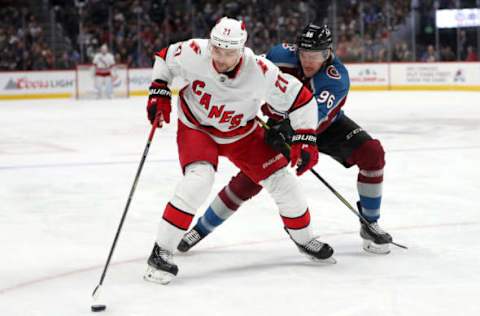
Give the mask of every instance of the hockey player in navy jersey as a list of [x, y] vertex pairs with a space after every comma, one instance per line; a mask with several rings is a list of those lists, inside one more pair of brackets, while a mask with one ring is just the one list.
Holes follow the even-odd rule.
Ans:
[[[369, 226], [361, 223], [360, 235], [363, 240], [363, 250], [378, 254], [386, 254], [390, 252], [389, 244], [393, 238], [381, 228], [377, 222], [380, 216], [384, 164], [384, 151], [379, 140], [373, 138], [343, 112], [342, 107], [345, 105], [350, 83], [347, 69], [334, 54], [332, 47], [332, 35], [328, 27], [308, 24], [298, 37], [296, 45], [284, 44], [275, 46], [269, 51], [266, 57], [280, 68], [283, 72], [288, 73], [300, 79], [316, 98], [318, 109], [317, 142], [318, 151], [330, 156], [347, 168], [356, 165], [359, 169], [357, 180], [357, 187], [361, 206], [360, 211], [364, 218], [371, 222]], [[182, 252], [187, 251], [225, 221], [247, 200], [259, 193], [262, 187], [249, 179], [244, 173], [240, 172], [219, 193], [193, 228], [185, 234], [177, 248]], [[271, 128], [266, 134], [265, 140], [272, 147], [288, 156], [285, 141], [290, 143], [293, 133], [289, 125], [288, 113], [280, 113], [266, 103], [262, 108], [263, 113], [270, 117], [269, 124]]]

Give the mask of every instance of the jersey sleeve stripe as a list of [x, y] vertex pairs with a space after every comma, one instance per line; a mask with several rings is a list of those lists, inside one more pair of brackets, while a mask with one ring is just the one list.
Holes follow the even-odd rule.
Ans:
[[157, 56], [165, 60], [166, 60], [166, 56], [168, 51], [168, 47], [164, 47], [166, 48], [163, 48], [159, 51], [155, 53], [155, 56]]
[[304, 86], [302, 86], [294, 101], [292, 106], [289, 110], [290, 113], [304, 106], [309, 103], [313, 96], [311, 92]]
[[264, 115], [277, 121], [279, 121], [285, 119], [286, 117], [285, 113], [282, 113], [277, 111], [267, 103], [265, 103], [261, 106], [261, 110]]

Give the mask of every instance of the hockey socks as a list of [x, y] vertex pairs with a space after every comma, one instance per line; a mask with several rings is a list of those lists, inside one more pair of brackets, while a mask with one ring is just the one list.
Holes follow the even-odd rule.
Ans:
[[378, 170], [360, 170], [358, 177], [357, 187], [360, 199], [360, 203], [362, 208], [362, 215], [370, 222], [375, 222], [379, 219], [380, 215], [380, 211], [382, 195], [383, 173], [383, 169]]
[[194, 228], [204, 237], [213, 231], [217, 227], [219, 226], [227, 219], [246, 201], [260, 192], [262, 187], [251, 180], [243, 173], [240, 173], [231, 179], [228, 185], [222, 189], [211, 204], [207, 209], [204, 215], [200, 217]]
[[234, 194], [228, 185], [222, 189], [211, 204], [207, 209], [204, 215], [200, 217], [194, 227], [184, 235], [177, 248], [181, 252], [185, 252], [194, 246], [219, 226], [235, 212], [244, 202]]

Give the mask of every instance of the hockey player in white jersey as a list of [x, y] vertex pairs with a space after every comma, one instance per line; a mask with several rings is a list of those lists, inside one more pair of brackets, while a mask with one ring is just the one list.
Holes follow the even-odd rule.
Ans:
[[114, 56], [109, 52], [106, 44], [103, 44], [100, 49], [99, 53], [95, 54], [92, 64], [93, 63], [95, 67], [95, 86], [97, 93], [97, 98], [102, 98], [102, 93], [108, 98], [112, 98], [112, 82], [113, 68], [115, 64]]
[[173, 196], [165, 207], [144, 279], [166, 285], [177, 275], [178, 269], [172, 255], [180, 240], [190, 225], [197, 210], [207, 198], [212, 187], [219, 156], [226, 157], [248, 176], [251, 180], [262, 185], [274, 199], [287, 232], [299, 250], [313, 260], [325, 260], [331, 258], [333, 249], [313, 236], [310, 226], [310, 215], [306, 201], [297, 179], [287, 169], [288, 161], [264, 143], [264, 132], [255, 119], [262, 100], [268, 102], [276, 111], [288, 113], [295, 133], [291, 147], [291, 166], [297, 166], [297, 175], [301, 175], [315, 165], [318, 160], [315, 131], [317, 120], [317, 107], [311, 93], [295, 77], [283, 73], [272, 63], [263, 57], [257, 56], [245, 45], [247, 33], [244, 23], [231, 18], [223, 18], [213, 27], [209, 39], [193, 39], [171, 45], [156, 53], [147, 109], [149, 120], [153, 123], [157, 120], [159, 127], [170, 122], [171, 96], [168, 86], [177, 75], [189, 83], [179, 92], [177, 142], [180, 163], [184, 176], [176, 188]]

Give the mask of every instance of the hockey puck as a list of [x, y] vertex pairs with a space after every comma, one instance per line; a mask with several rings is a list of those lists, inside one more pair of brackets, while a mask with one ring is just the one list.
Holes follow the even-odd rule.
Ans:
[[98, 312], [106, 310], [106, 305], [92, 305], [91, 307], [91, 311], [94, 312]]

